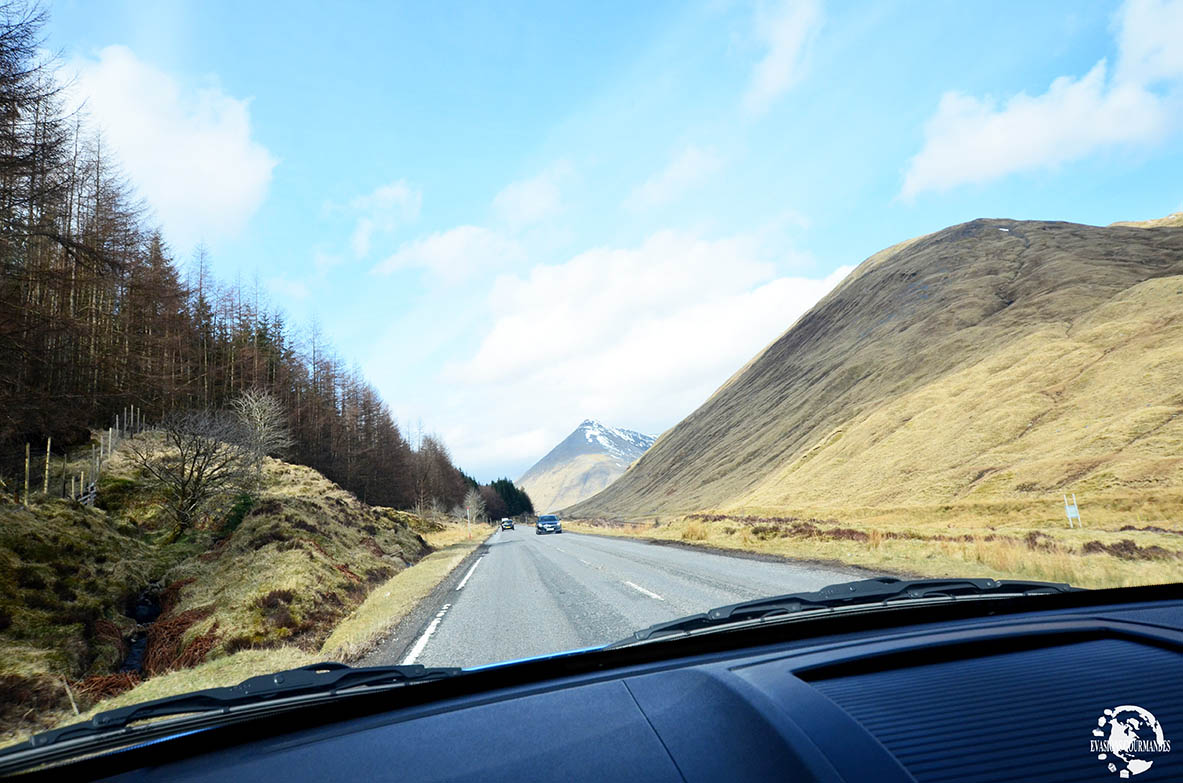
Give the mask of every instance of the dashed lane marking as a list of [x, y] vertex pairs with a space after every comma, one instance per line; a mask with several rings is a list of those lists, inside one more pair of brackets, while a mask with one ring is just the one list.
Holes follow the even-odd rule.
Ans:
[[654, 599], [661, 601], [665, 600], [663, 597], [653, 592], [630, 581], [626, 580], [622, 583]]

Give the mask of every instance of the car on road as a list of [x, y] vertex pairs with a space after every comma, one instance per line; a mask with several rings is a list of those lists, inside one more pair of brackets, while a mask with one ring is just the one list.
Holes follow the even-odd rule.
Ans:
[[536, 534], [553, 533], [562, 534], [562, 529], [561, 522], [558, 516], [554, 515], [542, 515], [538, 517], [536, 525]]
[[500, 523], [501, 529], [506, 530], [506, 529], [510, 530], [515, 529], [515, 524], [513, 520], [508, 518], [503, 518]]

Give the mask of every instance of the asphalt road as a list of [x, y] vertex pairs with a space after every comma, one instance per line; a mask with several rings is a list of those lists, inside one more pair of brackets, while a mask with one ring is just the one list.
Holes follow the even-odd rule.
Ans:
[[432, 666], [472, 666], [610, 643], [651, 624], [701, 612], [714, 606], [789, 592], [815, 590], [832, 583], [866, 577], [864, 573], [785, 562], [772, 562], [625, 539], [576, 534], [536, 535], [533, 527], [520, 526], [514, 530], [499, 530], [413, 613], [379, 649], [365, 660], [366, 665], [416, 663]]

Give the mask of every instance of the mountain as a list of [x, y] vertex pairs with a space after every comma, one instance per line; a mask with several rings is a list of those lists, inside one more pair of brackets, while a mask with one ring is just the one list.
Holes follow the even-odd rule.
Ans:
[[572, 516], [637, 516], [659, 512], [862, 509], [1001, 500], [1058, 500], [1063, 492], [1143, 499], [1183, 488], [1183, 228], [1092, 226], [1055, 222], [980, 219], [895, 245], [865, 260], [842, 283], [718, 389], [703, 405], [663, 435], [621, 480], [567, 511]]
[[1183, 227], [1183, 211], [1179, 211], [1165, 217], [1142, 221], [1122, 221], [1109, 224], [1112, 226], [1123, 226], [1145, 228], [1170, 227]]
[[634, 431], [610, 427], [590, 419], [581, 423], [573, 432], [526, 472], [516, 483], [526, 490], [539, 514], [561, 509], [599, 492], [621, 476], [654, 442], [654, 438]]

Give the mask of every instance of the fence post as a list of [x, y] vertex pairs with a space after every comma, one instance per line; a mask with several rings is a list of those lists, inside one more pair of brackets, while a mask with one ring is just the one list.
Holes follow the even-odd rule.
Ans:
[[66, 488], [66, 480], [68, 469], [68, 449], [65, 449], [63, 455], [62, 480], [62, 495], [65, 496]]
[[50, 435], [47, 439], [43, 489], [43, 494], [48, 496], [49, 471], [50, 465], [50, 458], [52, 438]]
[[75, 489], [75, 477], [70, 475], [70, 494], [69, 499], [73, 500], [76, 494]]
[[30, 444], [26, 441], [25, 456], [24, 487], [24, 504], [27, 508], [29, 501], [29, 483], [30, 461]]

